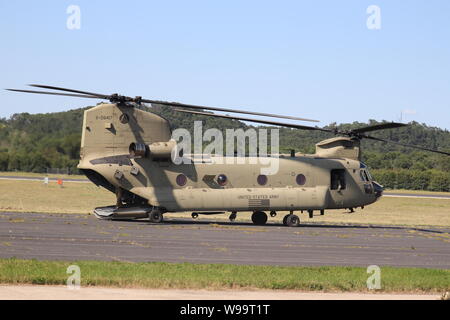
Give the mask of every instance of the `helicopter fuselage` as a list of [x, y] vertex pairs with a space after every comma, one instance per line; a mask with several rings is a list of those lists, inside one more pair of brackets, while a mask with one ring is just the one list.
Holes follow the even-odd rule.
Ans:
[[381, 194], [376, 188], [363, 163], [350, 159], [340, 159], [318, 158], [311, 156], [289, 156], [281, 155], [278, 159], [280, 167], [278, 173], [271, 175], [261, 175], [260, 165], [250, 163], [252, 159], [247, 157], [244, 164], [224, 164], [227, 159], [211, 156], [199, 163], [175, 165], [169, 161], [153, 161], [149, 159], [127, 159], [128, 155], [116, 156], [116, 163], [96, 164], [79, 168], [94, 170], [116, 188], [121, 188], [147, 200], [150, 205], [159, 207], [171, 212], [180, 211], [213, 211], [217, 210], [230, 211], [268, 210], [280, 211], [319, 210], [361, 207], [375, 202]]
[[202, 212], [217, 211], [281, 211], [318, 210], [362, 207], [376, 201], [381, 195], [381, 186], [373, 182], [365, 166], [359, 160], [340, 157], [324, 157], [316, 155], [281, 155], [269, 157], [268, 161], [279, 161], [277, 173], [262, 175], [264, 164], [252, 157], [230, 158], [211, 155], [184, 155], [190, 163], [175, 164], [169, 159], [146, 157], [130, 157], [129, 144], [137, 142], [147, 145], [159, 141], [169, 142], [171, 131], [166, 120], [154, 114], [113, 104], [102, 104], [85, 112], [79, 168], [95, 183], [104, 187], [113, 192], [123, 190], [128, 196], [129, 202], [131, 195], [153, 207], [157, 207], [165, 212], [190, 211]]

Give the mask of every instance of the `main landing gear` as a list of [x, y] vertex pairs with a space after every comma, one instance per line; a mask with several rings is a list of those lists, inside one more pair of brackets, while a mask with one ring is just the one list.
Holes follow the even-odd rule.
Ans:
[[153, 208], [149, 214], [149, 221], [153, 223], [161, 223], [163, 220], [163, 211], [157, 208]]
[[[268, 215], [265, 212], [261, 211], [255, 211], [252, 215], [251, 220], [252, 218], [252, 222], [256, 225], [265, 225], [268, 219]], [[295, 227], [299, 226], [300, 222], [300, 220], [298, 216], [293, 214], [293, 212], [290, 213], [283, 218], [283, 225], [291, 227]], [[271, 210], [270, 214], [271, 218], [276, 216], [276, 212]]]
[[263, 225], [267, 223], [268, 217], [266, 213], [262, 211], [257, 211], [253, 213], [251, 219], [252, 217], [252, 222], [256, 225]]
[[285, 226], [294, 227], [298, 227], [300, 223], [300, 221], [299, 217], [291, 212], [290, 214], [286, 215], [283, 219], [283, 223]]

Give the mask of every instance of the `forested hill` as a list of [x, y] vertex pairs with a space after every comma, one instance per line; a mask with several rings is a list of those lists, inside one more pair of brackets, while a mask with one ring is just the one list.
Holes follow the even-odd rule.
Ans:
[[[64, 112], [44, 114], [33, 114], [23, 113], [14, 115], [9, 119], [0, 119], [0, 171], [18, 170], [23, 171], [46, 172], [46, 168], [65, 168], [69, 167], [75, 170], [78, 161], [83, 113], [84, 109], [76, 109]], [[417, 171], [432, 170], [442, 172], [450, 171], [450, 157], [435, 154], [378, 142], [364, 141], [362, 145], [365, 162], [373, 169], [389, 169]], [[374, 136], [404, 143], [450, 151], [450, 131], [440, 129], [413, 122], [409, 127], [373, 132]], [[204, 130], [213, 127], [223, 130], [227, 128], [250, 128], [246, 124], [234, 120], [208, 117], [176, 112], [166, 107], [156, 106], [150, 110], [170, 120], [172, 128], [182, 127], [192, 129], [194, 120], [204, 120]], [[280, 128], [280, 150], [287, 152], [290, 148], [302, 152], [310, 153], [314, 152], [314, 144], [333, 135], [316, 131], [305, 131], [293, 129]], [[337, 125], [341, 129], [351, 129], [377, 123], [371, 119], [368, 123], [352, 123]], [[325, 127], [336, 127], [336, 123]]]

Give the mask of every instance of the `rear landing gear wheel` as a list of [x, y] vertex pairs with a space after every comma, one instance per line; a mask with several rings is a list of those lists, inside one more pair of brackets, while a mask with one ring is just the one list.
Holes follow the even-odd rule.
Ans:
[[285, 217], [286, 220], [285, 225], [291, 227], [298, 227], [300, 222], [300, 220], [298, 216], [293, 214], [290, 214]]
[[150, 212], [149, 217], [150, 222], [155, 223], [161, 223], [163, 220], [163, 216], [162, 211], [157, 209], [154, 209]]
[[252, 222], [256, 225], [262, 225], [266, 224], [268, 218], [266, 213], [261, 211], [257, 211], [252, 214]]
[[197, 219], [198, 217], [198, 213], [194, 212], [191, 214], [191, 216], [193, 219]]
[[237, 213], [236, 212], [232, 212], [229, 217], [229, 219], [231, 222], [235, 221], [236, 217], [237, 217]]

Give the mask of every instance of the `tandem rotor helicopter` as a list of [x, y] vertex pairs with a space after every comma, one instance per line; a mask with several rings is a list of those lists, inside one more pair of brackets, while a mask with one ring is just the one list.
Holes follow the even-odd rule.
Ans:
[[[144, 99], [140, 97], [133, 98], [116, 94], [109, 95], [44, 85], [30, 85], [30, 86], [53, 91], [6, 89], [10, 91], [109, 100], [85, 111], [83, 120], [79, 168], [93, 183], [116, 194], [117, 205], [97, 208], [93, 211], [99, 219], [129, 219], [149, 218], [150, 222], [159, 223], [163, 221], [163, 215], [168, 212], [192, 212], [192, 217], [197, 218], [199, 214], [222, 214], [230, 211], [229, 220], [234, 221], [238, 212], [252, 211], [252, 222], [257, 225], [264, 225], [268, 219], [267, 211], [274, 218], [278, 212], [287, 212], [283, 220], [284, 225], [294, 227], [299, 225], [301, 219], [293, 212], [306, 210], [312, 219], [315, 210], [323, 215], [327, 209], [353, 209], [375, 203], [382, 195], [383, 187], [372, 178], [366, 166], [361, 161], [360, 140], [367, 139], [401, 145], [446, 155], [450, 153], [378, 138], [366, 133], [380, 130], [397, 128], [407, 125], [402, 123], [384, 123], [346, 131], [234, 116], [202, 112], [204, 110], [219, 111], [303, 121], [317, 121], [308, 119], [272, 114]], [[203, 157], [201, 161], [178, 164], [173, 163], [171, 155], [177, 143], [171, 139], [170, 121], [160, 116], [134, 107], [143, 103], [155, 104], [175, 107], [177, 111], [208, 116], [232, 119], [305, 130], [312, 130], [330, 133], [336, 136], [317, 143], [315, 154], [302, 154], [278, 155], [279, 169], [274, 175], [261, 174], [261, 164], [249, 164], [248, 160], [241, 164], [228, 164], [218, 157]]]

